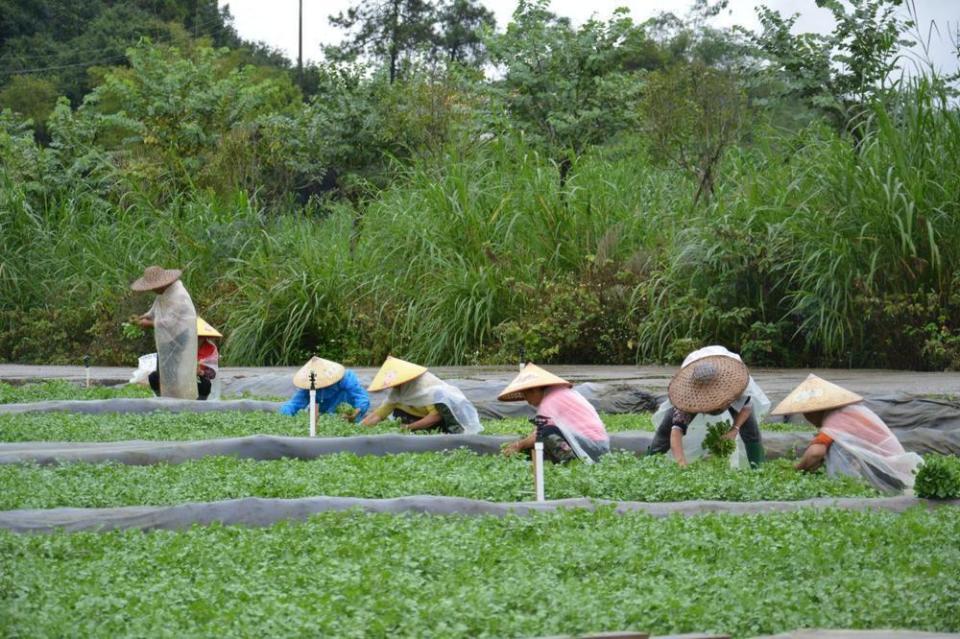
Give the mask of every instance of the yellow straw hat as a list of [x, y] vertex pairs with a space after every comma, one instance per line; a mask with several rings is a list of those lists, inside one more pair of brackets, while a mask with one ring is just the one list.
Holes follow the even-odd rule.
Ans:
[[143, 275], [132, 283], [130, 288], [135, 291], [151, 291], [171, 285], [181, 277], [182, 271], [178, 269], [165, 269], [156, 265], [152, 265], [145, 268]]
[[411, 381], [429, 370], [425, 367], [408, 362], [392, 356], [388, 356], [368, 388], [368, 391], [375, 392], [396, 386]]
[[811, 373], [807, 378], [786, 397], [777, 406], [770, 414], [775, 415], [814, 412], [837, 408], [863, 401], [863, 397], [825, 380]]
[[520, 401], [524, 399], [522, 391], [533, 388], [558, 385], [572, 387], [571, 383], [529, 362], [524, 368], [498, 396], [499, 401]]
[[223, 335], [202, 318], [198, 316], [196, 321], [197, 333], [198, 337], [223, 337]]
[[715, 355], [693, 361], [675, 374], [668, 387], [668, 395], [672, 406], [689, 413], [709, 413], [728, 408], [746, 389], [749, 379], [749, 372], [744, 362], [727, 356]]
[[293, 376], [293, 384], [299, 388], [310, 390], [310, 372], [315, 373], [315, 380], [314, 385], [315, 389], [319, 389], [329, 387], [342, 379], [345, 373], [345, 368], [341, 364], [314, 356]]

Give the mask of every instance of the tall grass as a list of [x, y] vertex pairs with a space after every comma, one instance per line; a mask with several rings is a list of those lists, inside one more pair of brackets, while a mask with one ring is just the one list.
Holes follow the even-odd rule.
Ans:
[[[960, 116], [943, 95], [921, 80], [895, 102], [876, 106], [857, 145], [816, 124], [789, 136], [771, 129], [756, 132], [753, 145], [730, 150], [716, 194], [707, 206], [692, 207], [692, 180], [647, 159], [642, 140], [629, 137], [580, 159], [562, 187], [554, 164], [513, 138], [496, 138], [483, 144], [451, 145], [443, 156], [412, 162], [394, 184], [367, 201], [267, 214], [241, 194], [230, 200], [201, 191], [172, 194], [162, 209], [135, 195], [111, 205], [78, 188], [42, 202], [0, 173], [0, 302], [5, 310], [95, 309], [87, 340], [108, 345], [110, 353], [127, 362], [142, 344], [124, 344], [117, 327], [129, 312], [144, 310], [151, 300], [131, 293], [127, 284], [150, 262], [180, 266], [199, 311], [226, 332], [225, 357], [234, 364], [291, 364], [314, 352], [351, 363], [374, 364], [389, 352], [429, 364], [488, 361], [498, 350], [506, 323], [577, 329], [591, 320], [562, 314], [619, 312], [632, 334], [603, 336], [628, 342], [640, 360], [673, 358], [689, 347], [717, 341], [782, 364], [848, 363], [871, 365], [879, 350], [864, 318], [865, 301], [921, 291], [950, 306], [960, 255]], [[554, 310], [549, 301], [558, 284], [587, 287], [600, 309]], [[4, 315], [0, 331], [16, 337], [18, 316]], [[943, 328], [960, 343], [960, 328], [947, 319]], [[606, 306], [613, 292], [621, 302]]]

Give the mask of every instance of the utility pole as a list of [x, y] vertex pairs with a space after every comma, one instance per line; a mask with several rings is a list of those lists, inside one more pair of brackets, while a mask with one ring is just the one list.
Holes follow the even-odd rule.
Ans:
[[299, 0], [299, 27], [298, 50], [298, 82], [302, 92], [303, 90], [303, 54], [302, 50], [303, 38], [303, 0]]

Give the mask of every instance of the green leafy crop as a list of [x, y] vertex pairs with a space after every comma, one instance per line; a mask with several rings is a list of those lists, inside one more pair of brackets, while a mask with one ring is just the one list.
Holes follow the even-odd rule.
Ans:
[[92, 386], [88, 388], [63, 380], [52, 380], [47, 382], [16, 385], [0, 382], [0, 404], [35, 402], [49, 400], [86, 400], [131, 397], [154, 397], [152, 391], [148, 387], [133, 385], [128, 385], [118, 388], [99, 386]]
[[734, 440], [723, 437], [729, 429], [727, 423], [710, 423], [707, 428], [707, 432], [703, 443], [704, 447], [712, 456], [724, 459], [729, 458], [734, 451], [736, 447]]
[[924, 462], [917, 472], [914, 488], [916, 496], [933, 499], [960, 499], [960, 458], [953, 456], [929, 455], [924, 458]]
[[[223, 411], [203, 413], [173, 413], [157, 411], [152, 413], [94, 414], [46, 413], [12, 415], [0, 415], [0, 442], [35, 441], [115, 441], [135, 439], [152, 440], [193, 440], [261, 434], [288, 436], [305, 436], [309, 433], [306, 412], [293, 417], [275, 413]], [[372, 428], [349, 423], [337, 416], [321, 415], [318, 421], [318, 436], [325, 437], [382, 434], [400, 432], [395, 422], [385, 421]], [[647, 431], [653, 430], [650, 415], [602, 415], [608, 432]], [[530, 423], [523, 417], [501, 420], [483, 420], [484, 435], [524, 435], [530, 432]]]
[[[68, 464], [56, 466], [0, 465], [0, 509], [72, 507], [106, 507], [132, 505], [161, 505], [195, 501], [210, 501], [251, 496], [289, 498], [325, 495], [388, 498], [410, 495], [445, 495], [504, 502], [532, 500], [534, 496], [529, 463], [526, 459], [478, 455], [462, 449], [456, 452], [361, 456], [345, 453], [325, 456], [311, 461], [288, 460], [264, 461], [226, 457], [210, 457], [174, 465]], [[549, 499], [581, 497], [660, 502], [705, 499], [732, 501], [787, 500], [835, 496], [876, 496], [875, 490], [852, 478], [831, 478], [821, 473], [809, 475], [795, 472], [787, 461], [773, 461], [753, 471], [736, 471], [721, 463], [702, 461], [683, 469], [663, 456], [638, 458], [628, 453], [613, 453], [591, 467], [577, 463], [566, 466], [548, 465], [545, 469], [546, 494]]]
[[707, 515], [658, 519], [643, 515], [569, 511], [520, 517], [396, 516], [345, 512], [322, 514], [302, 523], [283, 523], [265, 528], [214, 525], [181, 532], [164, 531], [20, 535], [0, 531], [0, 626], [9, 637], [404, 637], [456, 639], [580, 634], [630, 629], [658, 634], [718, 632], [738, 638], [780, 633], [803, 627], [892, 628], [953, 632], [960, 630], [960, 509], [946, 508], [900, 514], [828, 510], [754, 516]]

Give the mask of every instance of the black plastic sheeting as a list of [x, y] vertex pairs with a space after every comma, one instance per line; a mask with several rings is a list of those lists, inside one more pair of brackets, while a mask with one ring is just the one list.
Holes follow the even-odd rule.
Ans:
[[[101, 463], [111, 461], [132, 465], [174, 464], [210, 456], [231, 456], [261, 460], [272, 460], [286, 458], [309, 460], [325, 455], [345, 452], [360, 455], [380, 455], [406, 453], [441, 452], [465, 448], [479, 454], [498, 454], [502, 444], [517, 439], [509, 436], [388, 434], [382, 435], [324, 438], [303, 438], [259, 435], [237, 438], [173, 442], [145, 440], [89, 443], [35, 442], [0, 444], [0, 464], [31, 462], [41, 464], [68, 462]], [[947, 432], [917, 429], [897, 434], [907, 451], [960, 455], [960, 430]], [[768, 459], [798, 454], [804, 450], [812, 436], [808, 433], [778, 432], [764, 434], [764, 444]], [[653, 433], [635, 431], [611, 434], [611, 449], [643, 454], [651, 440]]]
[[709, 501], [693, 501], [662, 503], [620, 502], [579, 498], [540, 502], [501, 503], [441, 496], [412, 496], [390, 499], [374, 499], [339, 497], [317, 497], [294, 499], [247, 498], [205, 503], [193, 503], [170, 506], [139, 506], [95, 509], [69, 508], [0, 511], [0, 528], [20, 533], [47, 533], [63, 530], [69, 532], [126, 529], [155, 530], [181, 530], [197, 524], [204, 525], [219, 523], [228, 525], [267, 526], [286, 520], [304, 520], [317, 513], [355, 509], [367, 513], [454, 515], [520, 516], [566, 508], [593, 509], [612, 505], [617, 513], [643, 512], [655, 517], [692, 516], [710, 513], [745, 515], [813, 509], [836, 508], [859, 511], [876, 510], [899, 512], [918, 506], [934, 507], [960, 505], [960, 500], [939, 502], [903, 496], [884, 498], [821, 498], [797, 501], [735, 502]]

